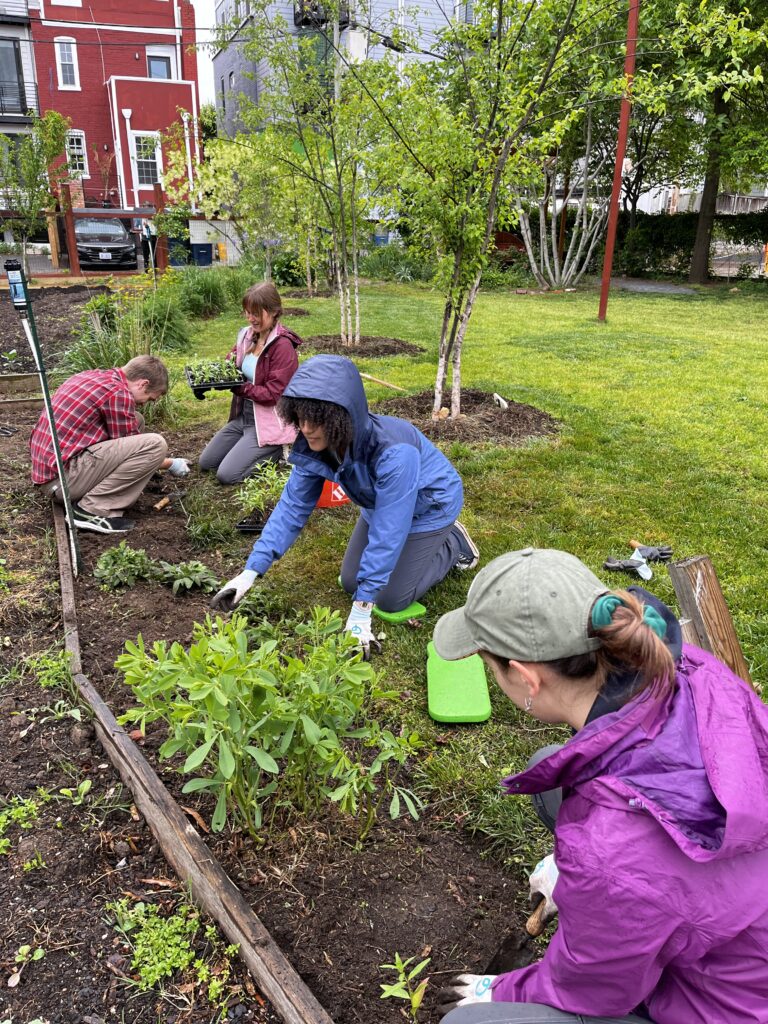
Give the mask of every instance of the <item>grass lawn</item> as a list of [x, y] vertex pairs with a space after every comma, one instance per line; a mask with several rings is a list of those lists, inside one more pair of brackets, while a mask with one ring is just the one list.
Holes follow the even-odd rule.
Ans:
[[[677, 558], [706, 553], [714, 563], [755, 681], [763, 684], [768, 670], [768, 618], [764, 593], [768, 570], [768, 512], [766, 506], [768, 423], [763, 407], [768, 389], [768, 289], [745, 289], [735, 295], [722, 287], [691, 296], [612, 293], [606, 324], [598, 324], [596, 293], [537, 295], [480, 294], [465, 343], [463, 382], [548, 411], [563, 424], [559, 436], [512, 449], [451, 445], [448, 452], [465, 481], [467, 524], [481, 549], [483, 563], [503, 551], [532, 545], [562, 548], [576, 554], [609, 583], [618, 587], [639, 581], [600, 568], [607, 555], [627, 557], [630, 538], [671, 545]], [[516, 838], [505, 852], [529, 860], [542, 839], [522, 801], [500, 800], [495, 787], [500, 774], [521, 767], [528, 753], [548, 737], [494, 693], [494, 715], [487, 725], [439, 730], [426, 716], [424, 653], [433, 622], [440, 614], [462, 602], [470, 579], [456, 572], [427, 598], [429, 615], [420, 631], [390, 625], [381, 668], [403, 693], [403, 718], [426, 737], [430, 746], [420, 769], [424, 785], [444, 796], [447, 812], [468, 811], [466, 823], [490, 835]], [[424, 356], [358, 361], [359, 368], [416, 392], [432, 386], [441, 313], [441, 296], [423, 287], [380, 285], [363, 291], [363, 333], [403, 338], [425, 347]], [[293, 549], [260, 585], [281, 602], [346, 606], [334, 582], [353, 519], [346, 510], [317, 516]], [[200, 356], [226, 353], [242, 320], [229, 314], [197, 326], [194, 349]], [[301, 302], [313, 315], [289, 322], [302, 335], [338, 332], [338, 308], [335, 299]], [[196, 402], [184, 386], [177, 387], [185, 419], [226, 417], [228, 395]], [[657, 567], [647, 587], [674, 606], [674, 593], [665, 567]], [[232, 544], [232, 575], [242, 569], [249, 541], [238, 538]], [[366, 385], [370, 401], [393, 394], [378, 385]]]

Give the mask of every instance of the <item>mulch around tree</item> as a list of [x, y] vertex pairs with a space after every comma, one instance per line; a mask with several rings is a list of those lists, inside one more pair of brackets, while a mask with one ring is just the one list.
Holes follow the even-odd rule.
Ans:
[[[72, 331], [79, 323], [83, 305], [96, 295], [109, 291], [104, 287], [90, 287], [83, 284], [67, 287], [30, 288], [30, 293], [35, 324], [44, 354], [48, 371], [56, 367], [62, 355], [72, 342]], [[2, 291], [0, 295], [0, 374], [35, 372], [35, 366], [18, 313], [11, 304], [8, 291]], [[8, 356], [15, 349], [15, 357]]]
[[343, 343], [340, 335], [314, 335], [305, 339], [305, 345], [319, 352], [344, 355], [350, 358], [361, 357], [384, 357], [398, 355], [423, 355], [423, 349], [412, 343], [404, 340], [379, 336], [361, 336], [359, 344], [351, 345]]
[[332, 298], [335, 294], [333, 290], [325, 288], [317, 289], [311, 293], [305, 288], [288, 288], [286, 289], [280, 288], [281, 295], [285, 298], [300, 299], [323, 298]]
[[302, 317], [310, 315], [310, 311], [300, 307], [284, 307], [281, 315], [289, 317]]
[[[545, 412], [527, 404], [508, 401], [508, 409], [502, 409], [495, 404], [492, 394], [476, 389], [461, 389], [461, 416], [457, 419], [432, 419], [433, 391], [425, 391], [412, 395], [382, 400], [376, 404], [374, 411], [408, 419], [433, 441], [461, 441], [469, 443], [491, 442], [501, 445], [517, 445], [532, 437], [551, 435], [558, 431], [558, 421]], [[444, 395], [445, 402], [450, 403], [450, 392]]]

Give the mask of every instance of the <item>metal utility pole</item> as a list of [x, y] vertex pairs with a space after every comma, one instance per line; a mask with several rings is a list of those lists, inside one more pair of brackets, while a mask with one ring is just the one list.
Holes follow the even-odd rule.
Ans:
[[631, 97], [632, 85], [635, 69], [640, 0], [629, 0], [629, 7], [624, 72], [626, 87], [621, 103], [619, 129], [612, 190], [609, 209], [598, 318], [600, 322], [605, 322], [613, 260], [622, 177], [631, 108]]

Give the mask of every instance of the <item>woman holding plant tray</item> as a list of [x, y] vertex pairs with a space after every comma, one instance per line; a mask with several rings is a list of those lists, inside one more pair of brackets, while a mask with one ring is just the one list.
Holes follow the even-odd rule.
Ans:
[[251, 476], [258, 465], [269, 460], [276, 461], [281, 457], [284, 445], [292, 445], [297, 433], [295, 427], [284, 422], [277, 413], [276, 405], [298, 366], [297, 348], [302, 342], [298, 336], [278, 321], [282, 311], [281, 299], [273, 283], [266, 282], [252, 286], [245, 294], [241, 303], [249, 325], [239, 332], [236, 343], [227, 357], [234, 360], [246, 381], [234, 389], [228, 424], [220, 429], [204, 449], [199, 459], [200, 470], [216, 471], [218, 481], [223, 484], [237, 484]]

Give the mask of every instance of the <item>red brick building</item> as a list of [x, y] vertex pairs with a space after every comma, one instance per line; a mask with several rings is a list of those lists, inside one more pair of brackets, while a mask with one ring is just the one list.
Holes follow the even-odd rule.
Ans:
[[197, 121], [199, 112], [194, 10], [190, 0], [37, 0], [35, 7], [30, 3], [30, 24], [41, 114], [51, 108], [72, 119], [68, 148], [70, 164], [80, 178], [86, 205], [110, 204], [124, 209], [151, 205], [155, 181], [162, 181], [163, 157], [157, 136], [180, 118], [179, 109], [187, 110], [186, 133], [190, 166], [199, 157]]

